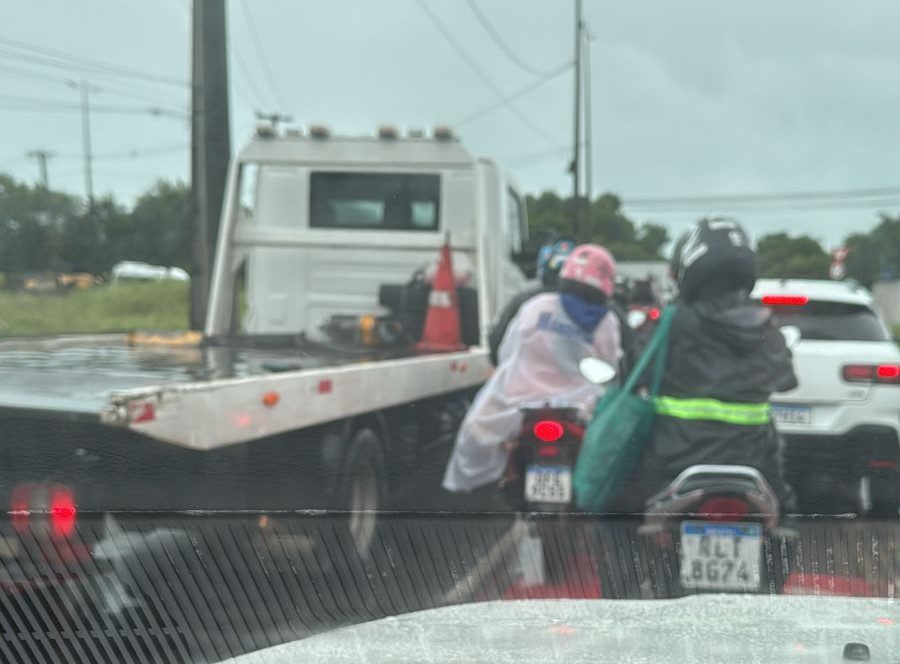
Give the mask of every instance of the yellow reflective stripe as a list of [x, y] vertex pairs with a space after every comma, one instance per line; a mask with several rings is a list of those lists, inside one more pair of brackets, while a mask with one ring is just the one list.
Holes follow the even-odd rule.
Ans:
[[770, 405], [766, 403], [753, 404], [729, 403], [707, 398], [685, 399], [670, 397], [656, 397], [656, 410], [657, 414], [688, 420], [709, 420], [741, 425], [759, 425], [768, 423], [770, 418]]

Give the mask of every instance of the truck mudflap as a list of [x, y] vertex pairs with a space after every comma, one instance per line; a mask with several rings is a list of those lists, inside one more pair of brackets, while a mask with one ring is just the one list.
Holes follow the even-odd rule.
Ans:
[[492, 370], [486, 351], [480, 348], [452, 353], [432, 354], [309, 370], [293, 371], [243, 378], [169, 385], [158, 389], [137, 389], [113, 394], [108, 407], [100, 415], [101, 422], [109, 426], [126, 427], [149, 437], [197, 451], [212, 450], [275, 434], [309, 427], [477, 386], [488, 378]]

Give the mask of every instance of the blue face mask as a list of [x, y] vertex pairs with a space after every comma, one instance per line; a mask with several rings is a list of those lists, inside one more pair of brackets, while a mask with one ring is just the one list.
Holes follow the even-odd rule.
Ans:
[[573, 322], [581, 329], [588, 334], [592, 334], [609, 310], [608, 306], [604, 304], [595, 304], [587, 302], [576, 295], [572, 293], [560, 293], [561, 304], [566, 313]]

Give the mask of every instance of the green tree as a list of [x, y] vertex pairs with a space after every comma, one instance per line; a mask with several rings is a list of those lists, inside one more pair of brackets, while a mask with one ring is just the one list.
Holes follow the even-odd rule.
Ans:
[[190, 269], [192, 260], [191, 197], [189, 188], [185, 183], [160, 180], [147, 192], [139, 197], [129, 217], [129, 227], [125, 236], [119, 238], [122, 243], [117, 249], [119, 259], [140, 260], [155, 264]]
[[900, 274], [900, 219], [882, 215], [879, 223], [870, 233], [859, 233], [851, 235], [845, 240], [845, 245], [851, 250], [846, 259], [847, 275], [867, 286], [871, 286], [873, 282], [879, 279], [897, 278]]
[[59, 245], [61, 229], [80, 212], [80, 203], [75, 197], [22, 183], [7, 175], [0, 174], [0, 272], [17, 273], [59, 269]]
[[581, 197], [577, 202], [571, 197], [563, 198], [552, 192], [545, 192], [538, 196], [530, 196], [526, 198], [531, 239], [529, 245], [532, 254], [536, 254], [538, 248], [550, 235], [559, 234], [571, 236], [574, 217], [577, 211], [580, 224], [576, 242], [592, 242], [604, 245], [620, 260], [660, 260], [662, 247], [670, 240], [665, 227], [650, 223], [639, 226], [623, 213], [620, 199], [613, 194], [605, 193], [590, 202], [590, 223], [587, 222], [587, 201]]
[[779, 277], [824, 279], [828, 277], [828, 269], [832, 259], [815, 239], [805, 235], [794, 237], [784, 233], [766, 235], [760, 239], [757, 246], [761, 275], [765, 277]]

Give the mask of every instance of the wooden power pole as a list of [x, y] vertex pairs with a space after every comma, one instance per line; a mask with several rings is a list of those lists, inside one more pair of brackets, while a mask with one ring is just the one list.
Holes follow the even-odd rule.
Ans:
[[190, 324], [192, 329], [202, 330], [206, 310], [214, 255], [230, 157], [230, 128], [227, 59], [226, 9], [224, 0], [193, 0], [192, 61], [192, 132], [191, 169], [194, 266], [192, 271]]
[[580, 203], [579, 199], [580, 193], [580, 162], [581, 140], [581, 94], [582, 82], [581, 67], [582, 45], [582, 0], [575, 0], [575, 36], [574, 75], [575, 90], [574, 88], [573, 148], [574, 152], [572, 164], [573, 186], [572, 227], [573, 239], [578, 243], [579, 223]]

